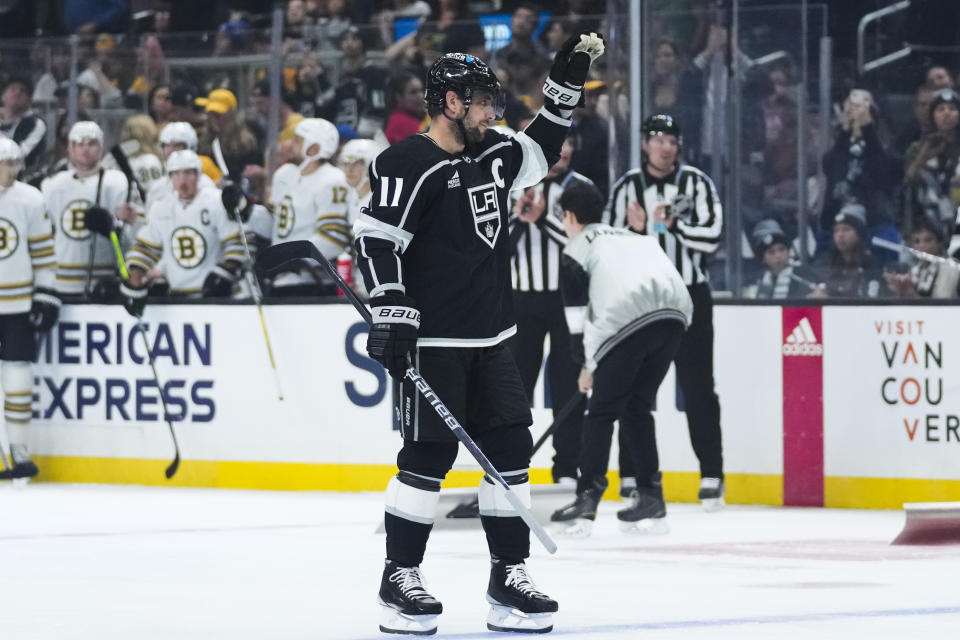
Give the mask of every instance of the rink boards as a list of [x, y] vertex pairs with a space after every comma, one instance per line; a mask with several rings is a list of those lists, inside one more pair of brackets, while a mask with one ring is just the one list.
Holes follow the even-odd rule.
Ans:
[[[278, 400], [256, 311], [252, 306], [149, 306], [144, 320], [182, 449], [183, 463], [173, 481], [162, 476], [173, 451], [141, 340], [131, 320], [120, 307], [66, 306], [59, 325], [41, 342], [35, 374], [34, 419], [28, 438], [41, 466], [42, 480], [301, 490], [380, 490], [393, 473], [399, 435], [393, 430], [390, 384], [382, 369], [364, 355], [365, 327], [347, 305], [269, 306], [264, 309], [282, 382], [284, 401]], [[729, 502], [898, 509], [904, 502], [960, 500], [960, 338], [955, 331], [957, 312], [949, 307], [780, 307], [723, 305], [715, 308], [715, 375], [721, 406]], [[656, 414], [659, 448], [668, 501], [695, 499], [699, 476], [688, 438], [683, 403], [672, 370], [659, 391]], [[470, 486], [479, 480], [478, 467], [463, 452], [444, 486]], [[535, 396], [535, 437], [551, 423], [542, 380]], [[549, 482], [550, 448], [546, 447], [533, 459], [533, 482]]]

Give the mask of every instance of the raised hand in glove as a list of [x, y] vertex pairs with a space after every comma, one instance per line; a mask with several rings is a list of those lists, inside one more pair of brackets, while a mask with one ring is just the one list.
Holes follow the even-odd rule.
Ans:
[[128, 280], [120, 281], [119, 288], [119, 292], [123, 306], [129, 314], [137, 318], [142, 318], [147, 298], [147, 288], [145, 284], [134, 284]]
[[388, 294], [370, 299], [372, 319], [367, 341], [367, 351], [369, 356], [384, 366], [393, 378], [402, 380], [406, 373], [408, 356], [416, 347], [420, 318], [420, 314], [411, 298], [402, 295]]
[[234, 286], [238, 277], [222, 265], [216, 265], [206, 277], [202, 286], [202, 295], [204, 298], [221, 297], [229, 297], [233, 292]]
[[572, 36], [564, 43], [556, 54], [549, 74], [543, 86], [543, 91], [547, 104], [556, 108], [561, 116], [568, 117], [574, 108], [582, 104], [582, 91], [592, 62], [604, 53], [604, 43], [602, 35], [592, 32]]
[[31, 323], [39, 332], [45, 332], [50, 330], [58, 320], [61, 303], [60, 299], [54, 290], [46, 288], [39, 287], [34, 290], [32, 301], [31, 309], [28, 316]]
[[240, 186], [232, 183], [225, 185], [221, 193], [221, 200], [229, 219], [234, 220], [240, 219], [244, 223], [248, 222], [252, 211], [253, 206], [245, 196]]
[[85, 213], [85, 227], [94, 233], [108, 237], [112, 231], [116, 231], [120, 224], [115, 217], [102, 207], [96, 206], [91, 206]]

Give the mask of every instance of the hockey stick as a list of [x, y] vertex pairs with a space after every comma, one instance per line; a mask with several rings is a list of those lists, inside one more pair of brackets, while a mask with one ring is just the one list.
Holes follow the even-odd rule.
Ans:
[[[536, 453], [556, 430], [573, 412], [580, 403], [583, 397], [582, 393], [577, 391], [569, 398], [567, 402], [556, 415], [553, 421], [538, 439], [532, 448], [531, 457]], [[480, 516], [477, 496], [458, 504], [446, 514], [446, 518], [453, 519], [478, 518]]]
[[254, 261], [247, 241], [245, 224], [240, 216], [239, 212], [235, 212], [240, 229], [240, 237], [248, 263], [251, 267], [247, 272], [249, 276], [251, 291], [258, 313], [270, 364], [273, 373], [277, 394], [280, 401], [284, 400], [278, 369], [276, 365], [266, 324], [262, 308], [262, 292], [256, 275], [253, 271]]
[[146, 198], [146, 194], [144, 188], [137, 179], [130, 164], [125, 150], [121, 144], [116, 144], [111, 148], [110, 153], [117, 165], [120, 171], [124, 174], [128, 181], [128, 193], [131, 186], [135, 186], [140, 197], [140, 202], [145, 204]]
[[[175, 457], [165, 470], [165, 475], [168, 480], [177, 472], [180, 462], [180, 450], [175, 431], [169, 416], [163, 386], [160, 382], [151, 350], [146, 336], [145, 329], [140, 318], [134, 315], [136, 327], [142, 338], [144, 347], [154, 380], [158, 388], [165, 421], [169, 429], [175, 451]], [[115, 230], [110, 229], [108, 236], [113, 247], [118, 268], [124, 280], [129, 280], [129, 272]], [[97, 231], [103, 233], [102, 229]]]
[[[549, 553], [555, 553], [558, 547], [501, 475], [478, 447], [466, 431], [408, 359], [406, 375], [414, 384], [419, 392], [480, 465], [487, 475], [504, 490], [504, 495], [519, 515]], [[306, 259], [318, 263], [338, 284], [345, 296], [357, 310], [369, 325], [372, 321], [372, 315], [353, 290], [344, 281], [334, 267], [310, 241], [301, 240], [274, 245], [264, 250], [258, 258], [258, 267], [266, 272], [277, 271], [290, 261]]]
[[871, 237], [871, 243], [875, 246], [897, 252], [901, 255], [907, 253], [921, 260], [938, 264], [947, 264], [957, 268], [960, 262], [952, 258], [939, 256], [922, 251], [878, 237]]

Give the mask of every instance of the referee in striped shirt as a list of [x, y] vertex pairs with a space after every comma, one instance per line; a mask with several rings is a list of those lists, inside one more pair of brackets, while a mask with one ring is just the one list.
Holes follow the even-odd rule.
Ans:
[[[627, 227], [640, 234], [656, 235], [662, 248], [681, 274], [693, 301], [693, 319], [674, 360], [679, 384], [684, 398], [691, 440], [700, 465], [701, 477], [700, 499], [707, 509], [722, 507], [724, 490], [719, 400], [714, 390], [713, 369], [713, 326], [712, 299], [706, 271], [706, 256], [715, 252], [719, 247], [722, 225], [722, 207], [714, 184], [704, 172], [678, 161], [682, 140], [680, 128], [670, 115], [652, 115], [643, 122], [643, 159], [641, 168], [629, 171], [614, 184], [603, 220], [615, 227]], [[647, 484], [647, 470], [636, 469], [638, 486]]]
[[[578, 365], [574, 363], [559, 282], [561, 256], [568, 240], [561, 222], [560, 196], [567, 187], [580, 181], [592, 184], [588, 178], [570, 169], [573, 147], [569, 136], [562, 146], [560, 158], [541, 183], [527, 189], [513, 201], [510, 234], [513, 250], [511, 264], [517, 334], [510, 343], [527, 395], [531, 400], [543, 361], [544, 339], [549, 333], [551, 347], [547, 362], [547, 379], [554, 414], [577, 392]], [[554, 432], [553, 441], [555, 452], [552, 469], [554, 483], [565, 477], [576, 481], [580, 439], [580, 428], [584, 406], [570, 415]]]

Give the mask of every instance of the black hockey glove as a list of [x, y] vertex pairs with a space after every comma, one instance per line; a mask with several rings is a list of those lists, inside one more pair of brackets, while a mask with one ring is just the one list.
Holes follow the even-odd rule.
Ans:
[[234, 274], [222, 265], [216, 265], [206, 277], [202, 286], [202, 296], [205, 298], [228, 297], [232, 294], [237, 278]]
[[420, 314], [411, 298], [403, 295], [389, 294], [370, 299], [372, 319], [367, 342], [367, 351], [370, 357], [384, 366], [393, 378], [401, 380], [405, 377], [408, 355], [416, 348], [420, 318]]
[[547, 104], [552, 106], [566, 119], [574, 108], [583, 104], [583, 86], [586, 81], [591, 63], [604, 53], [604, 42], [601, 34], [590, 32], [573, 36], [566, 41], [556, 53], [549, 75], [543, 86], [543, 91]]
[[221, 194], [221, 200], [229, 219], [235, 221], [239, 218], [243, 223], [247, 223], [250, 217], [253, 206], [246, 198], [240, 186], [232, 183], [225, 185]]
[[111, 231], [116, 231], [120, 226], [119, 221], [104, 208], [97, 206], [92, 206], [85, 212], [85, 224], [87, 229], [102, 236], [109, 237]]
[[35, 289], [33, 295], [31, 309], [29, 313], [29, 319], [32, 325], [40, 332], [47, 332], [55, 325], [58, 319], [61, 305], [61, 301], [56, 292], [50, 289], [40, 287]]
[[90, 301], [101, 304], [112, 304], [120, 301], [119, 288], [121, 277], [114, 275], [110, 275], [97, 279], [90, 294]]
[[147, 288], [144, 284], [138, 285], [134, 285], [129, 281], [126, 280], [119, 283], [119, 292], [123, 306], [129, 314], [137, 318], [142, 318], [147, 299]]

